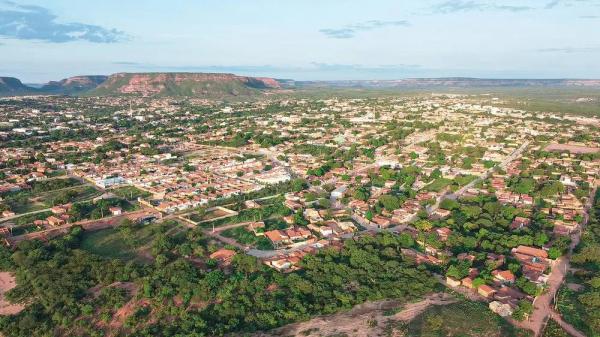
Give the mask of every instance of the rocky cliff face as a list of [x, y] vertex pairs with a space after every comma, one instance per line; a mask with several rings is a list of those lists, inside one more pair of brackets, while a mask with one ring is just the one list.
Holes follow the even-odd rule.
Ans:
[[168, 95], [181, 96], [202, 96], [213, 97], [233, 95], [233, 96], [257, 94], [263, 89], [276, 89], [280, 87], [276, 79], [269, 78], [249, 77], [230, 74], [204, 73], [117, 73], [108, 77], [92, 94], [111, 95], [128, 94], [146, 96]]

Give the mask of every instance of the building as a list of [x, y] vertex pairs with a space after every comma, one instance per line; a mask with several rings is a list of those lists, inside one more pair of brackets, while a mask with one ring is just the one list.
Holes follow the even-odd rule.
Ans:
[[117, 216], [122, 214], [122, 209], [120, 207], [112, 206], [114, 207], [109, 207], [109, 211], [113, 216]]
[[479, 287], [477, 290], [480, 295], [486, 298], [492, 298], [496, 291], [496, 290], [489, 286], [484, 284], [484, 285], [479, 286]]

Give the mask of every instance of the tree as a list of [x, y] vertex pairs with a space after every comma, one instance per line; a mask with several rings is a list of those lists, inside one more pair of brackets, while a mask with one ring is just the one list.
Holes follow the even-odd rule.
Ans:
[[398, 197], [391, 195], [382, 195], [378, 200], [383, 206], [386, 210], [390, 211], [390, 212], [401, 207], [400, 199]]
[[368, 190], [365, 189], [367, 188], [362, 187], [358, 189], [353, 193], [353, 197], [356, 199], [364, 201], [368, 200], [370, 194]]
[[299, 192], [307, 188], [308, 186], [308, 184], [306, 180], [299, 178], [295, 178], [297, 179], [292, 180], [292, 190], [295, 192]]
[[422, 219], [423, 220], [419, 220], [414, 223], [414, 227], [421, 231], [425, 231], [425, 232], [429, 231], [433, 228], [433, 224], [430, 221]]

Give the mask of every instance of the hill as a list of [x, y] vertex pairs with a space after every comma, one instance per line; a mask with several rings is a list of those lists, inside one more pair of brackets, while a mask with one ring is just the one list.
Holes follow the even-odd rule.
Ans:
[[77, 76], [64, 79], [57, 81], [51, 81], [40, 88], [40, 91], [46, 93], [61, 94], [65, 94], [67, 95], [80, 93], [92, 90], [96, 88], [108, 78], [108, 76], [100, 75], [85, 75], [83, 76]]
[[232, 74], [210, 73], [118, 73], [112, 75], [95, 89], [88, 93], [90, 95], [107, 96], [125, 95], [154, 96], [191, 96], [216, 99], [237, 96], [254, 96], [262, 94], [264, 90], [280, 88], [280, 83], [276, 80], [271, 78], [239, 76]]
[[356, 88], [405, 88], [409, 89], [428, 88], [475, 88], [498, 87], [514, 88], [535, 87], [600, 87], [600, 80], [590, 79], [487, 79], [477, 78], [450, 77], [446, 78], [411, 78], [395, 80], [352, 80], [330, 81], [298, 81], [294, 83], [296, 87], [304, 87], [308, 88], [313, 87]]
[[22, 83], [19, 79], [11, 77], [0, 77], [0, 95], [11, 95], [22, 94], [36, 91], [35, 89], [27, 86]]

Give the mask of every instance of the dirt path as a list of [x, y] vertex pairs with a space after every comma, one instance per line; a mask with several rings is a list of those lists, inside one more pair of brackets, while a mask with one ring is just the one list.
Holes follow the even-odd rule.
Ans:
[[15, 278], [11, 273], [7, 272], [0, 272], [0, 315], [13, 315], [17, 314], [24, 309], [24, 306], [20, 304], [13, 304], [9, 302], [4, 298], [4, 294], [8, 291], [16, 287], [16, 282]]
[[555, 320], [567, 333], [574, 337], [587, 337], [582, 333], [571, 325], [563, 320], [560, 314], [553, 310], [551, 313], [551, 318]]
[[[291, 324], [269, 332], [263, 332], [253, 335], [253, 337], [298, 336], [318, 336], [341, 335], [345, 334], [349, 337], [354, 337], [377, 336], [382, 334], [386, 326], [388, 321], [409, 321], [413, 319], [423, 312], [432, 305], [445, 305], [455, 303], [457, 300], [449, 294], [443, 293], [438, 293], [427, 296], [424, 300], [418, 302], [402, 305], [401, 301], [387, 300], [375, 302], [369, 302], [356, 306], [349, 311], [327, 316], [320, 316], [304, 322]], [[395, 314], [385, 315], [386, 311], [398, 309], [396, 308], [403, 308]]]
[[[534, 309], [528, 320], [515, 324], [519, 327], [533, 331], [535, 336], [540, 336], [549, 317], [557, 317], [555, 320], [560, 324], [562, 321], [564, 325], [569, 325], [563, 321], [559, 314], [555, 312], [552, 305], [555, 299], [556, 293], [563, 283], [570, 268], [570, 261], [573, 251], [580, 241], [583, 228], [588, 220], [588, 213], [592, 204], [591, 199], [585, 207], [585, 219], [582, 226], [582, 229], [571, 235], [571, 242], [568, 253], [561, 257], [554, 262], [547, 284], [547, 291], [543, 294], [537, 297], [534, 302]], [[592, 192], [591, 196], [595, 195], [595, 188]], [[576, 330], [571, 327], [571, 329]]]

